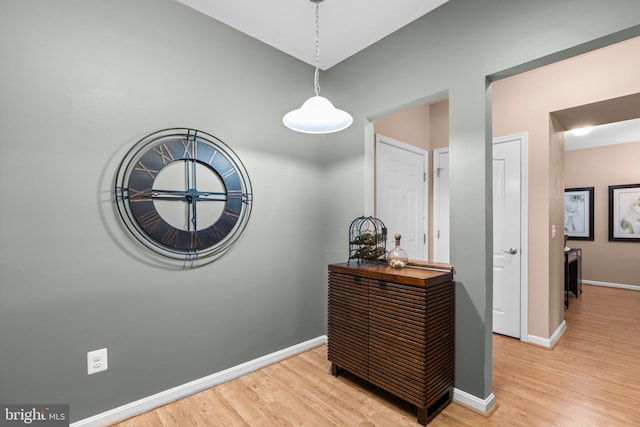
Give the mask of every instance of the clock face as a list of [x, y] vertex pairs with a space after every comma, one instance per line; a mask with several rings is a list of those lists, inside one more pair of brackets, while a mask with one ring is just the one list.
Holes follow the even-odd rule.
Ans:
[[194, 129], [167, 129], [149, 135], [138, 142], [127, 154], [118, 167], [115, 186], [115, 198], [119, 215], [130, 234], [140, 243], [155, 253], [174, 260], [185, 261], [213, 260], [220, 256], [232, 246], [244, 229], [249, 219], [252, 202], [252, 190], [248, 175], [241, 161], [227, 145], [213, 136]]

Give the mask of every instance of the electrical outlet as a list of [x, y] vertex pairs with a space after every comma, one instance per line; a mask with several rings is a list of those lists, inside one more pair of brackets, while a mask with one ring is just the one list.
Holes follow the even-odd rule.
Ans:
[[108, 369], [108, 365], [107, 348], [91, 351], [87, 353], [87, 371], [89, 375], [99, 372], [104, 371]]

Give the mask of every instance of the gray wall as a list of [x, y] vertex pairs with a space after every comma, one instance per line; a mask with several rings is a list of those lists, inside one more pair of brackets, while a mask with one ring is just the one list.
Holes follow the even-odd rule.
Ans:
[[[323, 262], [324, 195], [321, 139], [290, 132], [281, 123], [282, 115], [311, 95], [313, 68], [170, 0], [14, 0], [2, 0], [0, 20], [0, 403], [69, 403], [75, 421], [325, 334], [326, 267]], [[140, 138], [153, 131], [174, 126], [191, 127], [212, 133], [227, 143], [243, 160], [253, 183], [254, 209], [247, 228], [235, 247], [222, 258], [200, 269], [181, 271], [153, 267], [133, 246], [116, 223], [110, 188], [119, 159]], [[109, 350], [109, 371], [87, 376], [85, 352], [104, 347]]]
[[[0, 402], [70, 403], [74, 421], [212, 373], [325, 333], [326, 263], [345, 260], [348, 222], [367, 211], [364, 128], [374, 116], [447, 91], [450, 97], [452, 254], [457, 279], [456, 387], [483, 398], [491, 393], [491, 254], [490, 179], [485, 77], [556, 53], [637, 24], [640, 3], [634, 0], [499, 1], [455, 0], [323, 74], [323, 94], [355, 116], [352, 128], [336, 135], [309, 137], [288, 131], [280, 123], [282, 115], [309, 96], [312, 68], [169, 0], [3, 0], [0, 23]], [[193, 127], [212, 133], [228, 143], [244, 161], [254, 185], [254, 210], [248, 228], [231, 252], [207, 267], [184, 271], [161, 269], [143, 261], [115, 223], [110, 192], [114, 169], [125, 150], [148, 132], [171, 126]], [[86, 351], [109, 347], [109, 371], [86, 376]]]

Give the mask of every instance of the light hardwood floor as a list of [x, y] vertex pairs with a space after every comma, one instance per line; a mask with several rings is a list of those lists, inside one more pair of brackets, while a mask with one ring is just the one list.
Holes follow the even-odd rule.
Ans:
[[[432, 426], [598, 426], [616, 427], [640, 426], [640, 292], [584, 285], [582, 296], [570, 299], [570, 308], [565, 311], [568, 328], [553, 351], [494, 334], [493, 390], [499, 406], [488, 418], [454, 403], [450, 404], [427, 425]], [[250, 426], [417, 426], [415, 408], [347, 374], [336, 378], [330, 375], [330, 364], [326, 358], [326, 346], [323, 345], [242, 377], [114, 425], [118, 427]]]

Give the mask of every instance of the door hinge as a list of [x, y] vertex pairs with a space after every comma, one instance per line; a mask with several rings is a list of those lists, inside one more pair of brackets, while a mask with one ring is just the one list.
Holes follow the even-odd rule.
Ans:
[[427, 182], [427, 174], [425, 171], [423, 174], [423, 182]]
[[441, 174], [441, 172], [442, 168], [437, 168], [436, 171], [436, 177], [439, 178], [440, 178]]
[[424, 236], [424, 244], [428, 243], [427, 242], [427, 237], [426, 233], [422, 236]]
[[440, 230], [438, 230], [437, 233], [437, 238], [440, 239]]

